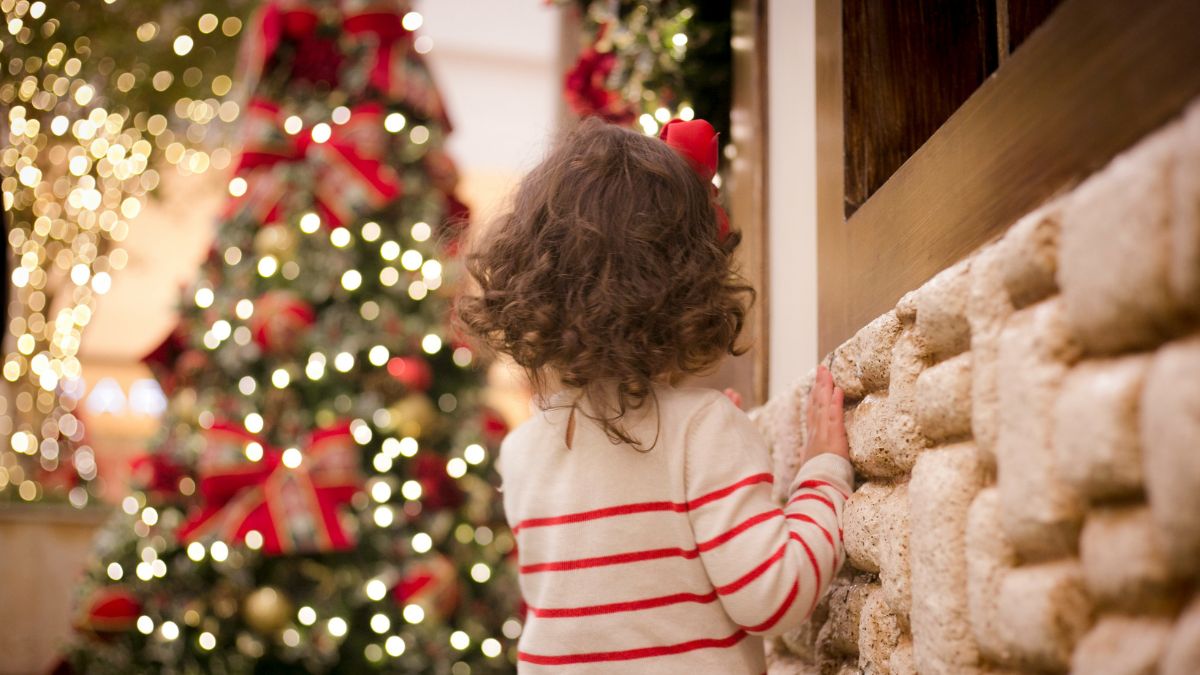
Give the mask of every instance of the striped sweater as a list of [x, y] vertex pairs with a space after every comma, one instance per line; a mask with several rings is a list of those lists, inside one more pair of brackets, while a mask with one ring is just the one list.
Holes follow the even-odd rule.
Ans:
[[[568, 408], [539, 411], [504, 440], [498, 460], [506, 515], [517, 537], [521, 588], [528, 610], [519, 646], [519, 673], [685, 673], [760, 674], [766, 672], [762, 637], [782, 633], [805, 622], [843, 561], [840, 518], [853, 478], [850, 462], [833, 455], [819, 455], [801, 467], [783, 509], [772, 498], [772, 476], [766, 444], [748, 418], [720, 393], [706, 389], [660, 387], [658, 393], [660, 419], [658, 444], [647, 453], [611, 444], [598, 426], [577, 414], [572, 449], [565, 446]], [[626, 424], [639, 438], [654, 439], [655, 416], [645, 413]]]

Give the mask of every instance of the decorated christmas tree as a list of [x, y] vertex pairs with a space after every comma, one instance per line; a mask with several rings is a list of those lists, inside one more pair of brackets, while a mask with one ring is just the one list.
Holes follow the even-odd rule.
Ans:
[[481, 374], [475, 357], [450, 328], [451, 297], [458, 274], [452, 260], [467, 212], [455, 196], [456, 171], [442, 144], [451, 126], [421, 54], [420, 17], [399, 0], [275, 1], [264, 4], [248, 24], [242, 54], [241, 152], [210, 255], [183, 299], [180, 325], [147, 360], [170, 399], [161, 434], [138, 473], [140, 483], [99, 540], [96, 565], [80, 593], [82, 637], [69, 657], [83, 673], [204, 673], [333, 672], [475, 673], [512, 672], [520, 625], [511, 559], [515, 542], [504, 525], [490, 461], [506, 428], [480, 401]]

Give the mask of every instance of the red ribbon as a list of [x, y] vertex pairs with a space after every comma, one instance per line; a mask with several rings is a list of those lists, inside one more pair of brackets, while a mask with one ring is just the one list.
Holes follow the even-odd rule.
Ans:
[[245, 194], [231, 202], [227, 216], [248, 209], [259, 222], [268, 223], [281, 219], [281, 203], [294, 187], [288, 179], [273, 168], [282, 163], [308, 161], [314, 169], [312, 192], [316, 209], [330, 227], [343, 226], [356, 217], [383, 207], [403, 194], [401, 179], [394, 169], [385, 163], [384, 151], [388, 144], [387, 134], [383, 127], [383, 108], [373, 102], [352, 108], [349, 121], [342, 125], [330, 125], [331, 133], [329, 140], [320, 143], [312, 139], [312, 128], [305, 128], [294, 134], [288, 134], [282, 128], [280, 107], [265, 99], [255, 99], [248, 103], [244, 125], [246, 141], [235, 172], [248, 182]]
[[438, 121], [446, 134], [453, 130], [444, 104], [421, 55], [413, 50], [413, 33], [402, 26], [402, 17], [395, 0], [379, 0], [359, 11], [345, 16], [342, 25], [344, 31], [357, 40], [365, 40], [372, 50], [368, 57], [370, 65], [366, 84], [380, 94], [392, 101], [401, 102], [420, 117]]
[[[180, 527], [178, 535], [185, 542], [211, 538], [232, 542], [242, 541], [252, 529], [263, 536], [262, 551], [268, 555], [337, 551], [353, 548], [356, 542], [353, 530], [342, 522], [344, 507], [360, 488], [359, 453], [347, 423], [314, 431], [301, 449], [302, 461], [298, 467], [290, 468], [282, 463], [283, 452], [232, 424], [217, 421], [206, 433], [199, 468], [199, 490], [202, 497], [202, 507]], [[249, 461], [244, 450], [251, 441], [263, 446], [263, 457], [258, 461]]]
[[707, 121], [699, 119], [687, 121], [680, 119], [672, 119], [661, 128], [660, 137], [666, 144], [686, 159], [702, 180], [710, 187], [718, 220], [718, 238], [723, 240], [727, 236], [729, 229], [728, 215], [716, 201], [718, 191], [712, 181], [717, 172], [719, 161], [719, 136]]

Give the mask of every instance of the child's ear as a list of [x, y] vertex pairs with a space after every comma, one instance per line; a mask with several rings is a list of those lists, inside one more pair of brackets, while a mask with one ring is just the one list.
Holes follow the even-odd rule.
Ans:
[[735, 390], [731, 388], [726, 388], [723, 393], [735, 406], [741, 409], [743, 401], [742, 396]]

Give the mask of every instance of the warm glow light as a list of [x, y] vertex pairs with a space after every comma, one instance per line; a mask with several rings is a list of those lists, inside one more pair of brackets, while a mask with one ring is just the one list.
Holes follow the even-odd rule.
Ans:
[[486, 457], [486, 451], [480, 444], [469, 444], [464, 450], [464, 458], [466, 462], [473, 465], [477, 465], [483, 462]]
[[385, 642], [385, 649], [390, 656], [397, 657], [403, 654], [406, 646], [404, 641], [400, 636], [392, 635]]
[[303, 457], [299, 449], [293, 447], [285, 450], [282, 454], [281, 461], [285, 467], [294, 469], [299, 467], [301, 465]]
[[383, 600], [387, 592], [387, 587], [385, 583], [378, 579], [371, 579], [365, 584], [364, 591], [368, 598], [374, 601], [379, 601]]
[[467, 463], [461, 458], [456, 457], [449, 460], [446, 466], [446, 470], [449, 475], [454, 478], [461, 478], [467, 473]]
[[414, 11], [410, 11], [403, 16], [402, 21], [403, 28], [409, 31], [417, 31], [423, 24], [423, 16], [419, 13]]
[[332, 617], [327, 624], [327, 629], [330, 634], [336, 637], [342, 637], [347, 633], [348, 627], [347, 622], [343, 619], [339, 617]]
[[500, 642], [493, 638], [486, 638], [481, 644], [480, 648], [483, 654], [489, 658], [493, 658], [499, 655], [502, 650], [502, 646]]
[[442, 348], [442, 341], [439, 336], [432, 334], [427, 334], [422, 340], [422, 349], [429, 354], [435, 354]]
[[370, 625], [373, 631], [380, 634], [387, 632], [391, 626], [391, 620], [384, 614], [378, 613], [373, 615], [370, 621]]
[[317, 619], [317, 615], [314, 609], [309, 606], [301, 606], [297, 613], [298, 620], [302, 625], [309, 626], [313, 625]]
[[457, 630], [450, 634], [449, 641], [451, 646], [459, 651], [467, 649], [470, 643], [470, 637], [463, 631]]
[[432, 546], [432, 539], [430, 535], [424, 532], [420, 532], [413, 536], [411, 544], [414, 551], [418, 553], [425, 553], [431, 550]]
[[419, 624], [425, 619], [425, 613], [423, 608], [415, 604], [410, 604], [405, 606], [402, 613], [406, 622], [413, 624]]
[[420, 483], [414, 480], [406, 480], [401, 487], [401, 493], [404, 498], [408, 500], [416, 500], [420, 498], [422, 494], [422, 488]]

